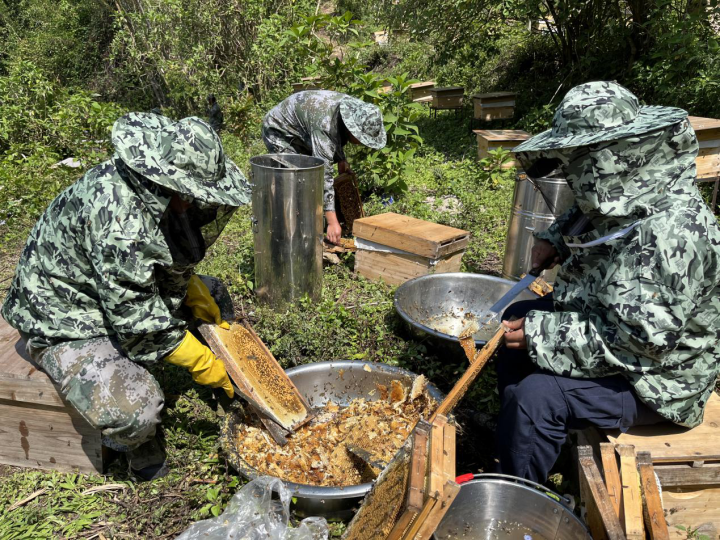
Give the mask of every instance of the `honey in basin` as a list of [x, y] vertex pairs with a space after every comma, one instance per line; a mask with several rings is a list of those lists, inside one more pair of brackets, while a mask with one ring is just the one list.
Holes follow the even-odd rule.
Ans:
[[367, 465], [348, 450], [348, 446], [361, 448], [368, 452], [373, 462], [387, 464], [404, 444], [420, 418], [430, 416], [438, 405], [425, 390], [426, 379], [421, 376], [415, 379], [412, 388], [408, 388], [398, 381], [392, 381], [390, 387], [376, 384], [377, 399], [373, 401], [358, 397], [344, 406], [331, 401], [315, 412], [315, 417], [289, 436], [287, 445], [281, 447], [270, 437], [254, 416], [248, 414], [236, 428], [235, 441], [238, 453], [246, 463], [260, 473], [278, 477], [284, 480], [307, 485], [340, 487], [360, 484], [367, 481]]

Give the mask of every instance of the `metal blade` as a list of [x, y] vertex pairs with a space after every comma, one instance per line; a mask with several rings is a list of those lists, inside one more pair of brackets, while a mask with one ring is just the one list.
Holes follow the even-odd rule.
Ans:
[[494, 320], [499, 318], [501, 312], [521, 293], [531, 284], [537, 279], [537, 277], [529, 274], [518, 282], [494, 304], [479, 318], [480, 325], [486, 325]]

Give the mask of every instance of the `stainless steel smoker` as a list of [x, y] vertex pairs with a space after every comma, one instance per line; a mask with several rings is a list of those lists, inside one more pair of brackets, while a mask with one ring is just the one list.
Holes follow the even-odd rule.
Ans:
[[319, 300], [322, 285], [323, 193], [324, 161], [320, 158], [291, 154], [269, 154], [250, 158], [251, 169], [253, 224], [255, 258], [255, 289], [258, 299], [274, 307], [279, 307], [307, 295], [314, 300]]
[[[508, 229], [503, 267], [503, 276], [509, 279], [517, 280], [529, 270], [531, 263], [531, 251], [534, 244], [533, 232], [537, 232], [547, 229], [555, 219], [571, 207], [574, 202], [574, 193], [563, 178], [551, 175], [545, 178], [538, 178], [535, 186], [522, 171], [518, 171], [516, 177], [512, 210]], [[543, 272], [542, 278], [549, 282], [553, 282], [557, 273], [557, 268]]]

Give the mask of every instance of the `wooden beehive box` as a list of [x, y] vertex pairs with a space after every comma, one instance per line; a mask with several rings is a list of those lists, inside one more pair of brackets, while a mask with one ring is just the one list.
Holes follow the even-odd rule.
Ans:
[[[477, 137], [478, 147], [478, 158], [483, 159], [488, 157], [488, 152], [500, 148], [511, 151], [522, 142], [529, 138], [530, 134], [521, 130], [473, 130]], [[516, 166], [515, 160], [513, 159], [503, 165], [503, 168], [511, 168]]]
[[699, 153], [696, 159], [697, 175], [697, 179], [710, 179], [720, 176], [720, 119], [715, 119], [690, 116], [688, 119], [696, 134], [699, 145]]
[[303, 77], [300, 82], [292, 83], [293, 93], [309, 90], [317, 90], [321, 89], [319, 85], [320, 77], [318, 76], [314, 76], [312, 77]]
[[355, 272], [370, 279], [381, 279], [392, 285], [398, 285], [416, 277], [429, 274], [459, 271], [463, 255], [470, 238], [470, 232], [394, 213], [386, 213], [354, 220], [353, 233], [356, 238]]
[[432, 98], [432, 90], [435, 86], [435, 81], [425, 81], [416, 83], [410, 85], [411, 97], [413, 101], [415, 101], [424, 98]]
[[703, 424], [695, 428], [689, 429], [668, 423], [630, 428], [627, 432], [609, 431], [605, 433], [609, 441], [617, 445], [633, 445], [638, 453], [649, 452], [661, 487], [664, 512], [671, 538], [687, 538], [687, 532], [677, 527], [685, 527], [691, 530], [699, 527], [703, 530], [715, 530], [716, 535], [720, 534], [720, 396], [713, 392], [706, 407]]
[[387, 30], [382, 30], [384, 31], [376, 31], [373, 33], [374, 39], [375, 42], [380, 45], [387, 45], [389, 36]]
[[432, 107], [438, 109], [445, 109], [462, 108], [464, 91], [464, 87], [456, 86], [452, 87], [436, 87], [431, 89], [432, 101]]
[[74, 408], [63, 400], [56, 384], [30, 360], [25, 351], [25, 345], [17, 331], [0, 318], [0, 464], [65, 471], [78, 471], [88, 473], [101, 473], [103, 469], [103, 448], [101, 444], [101, 433], [90, 426]]
[[516, 92], [496, 92], [492, 93], [478, 94], [473, 95], [473, 100], [474, 118], [487, 121], [512, 118], [514, 114], [516, 96]]

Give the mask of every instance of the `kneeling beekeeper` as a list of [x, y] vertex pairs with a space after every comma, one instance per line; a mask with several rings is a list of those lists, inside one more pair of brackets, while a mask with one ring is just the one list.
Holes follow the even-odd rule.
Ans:
[[145, 367], [161, 359], [188, 369], [196, 383], [222, 388], [232, 397], [233, 390], [222, 362], [187, 330], [189, 318], [226, 325], [222, 318], [232, 318], [232, 302], [219, 280], [194, 275], [193, 271], [239, 206], [248, 203], [249, 191], [245, 178], [233, 162], [224, 157], [222, 145], [213, 128], [194, 116], [175, 123], [163, 116], [149, 113], [131, 113], [119, 119], [113, 127], [112, 139], [116, 152], [112, 159], [89, 170], [84, 177], [61, 193], [38, 220], [22, 253], [10, 291], [2, 309], [2, 316], [26, 338], [29, 355], [60, 385], [62, 394], [92, 426], [102, 431], [104, 445], [126, 453], [131, 470], [143, 480], [166, 475], [165, 454], [155, 435], [164, 403], [163, 391]]
[[302, 154], [322, 158], [325, 162], [324, 193], [324, 208], [327, 225], [327, 237], [330, 242], [337, 243], [341, 236], [341, 228], [335, 210], [333, 163], [338, 163], [339, 174], [351, 171], [346, 159], [343, 148], [347, 143], [360, 144], [373, 149], [382, 149], [386, 143], [386, 135], [381, 111], [377, 106], [338, 92], [319, 90], [295, 93], [270, 110], [264, 117], [262, 128], [262, 137], [269, 152]]
[[624, 431], [633, 426], [669, 421], [688, 428], [699, 425], [718, 376], [720, 351], [720, 228], [695, 185], [698, 141], [683, 109], [639, 105], [636, 96], [613, 82], [592, 82], [570, 89], [555, 114], [551, 129], [528, 140], [514, 149], [531, 180], [559, 170], [575, 195], [575, 205], [547, 230], [537, 234], [533, 255], [534, 267], [548, 260], [561, 263], [552, 295], [511, 305], [502, 316], [510, 330], [498, 360], [498, 383], [502, 403], [497, 435], [500, 472], [544, 483], [570, 430], [593, 426]]

